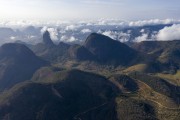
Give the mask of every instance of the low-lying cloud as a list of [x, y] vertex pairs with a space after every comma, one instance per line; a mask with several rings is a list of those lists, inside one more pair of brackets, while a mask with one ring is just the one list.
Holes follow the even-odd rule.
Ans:
[[99, 31], [97, 32], [100, 33], [109, 37], [115, 40], [117, 40], [121, 42], [127, 42], [129, 40], [130, 36], [129, 30], [127, 33], [125, 33], [121, 31], [117, 32], [118, 31], [112, 31], [108, 30], [110, 31], [103, 31], [105, 32]]
[[96, 21], [94, 20], [90, 20], [82, 21], [84, 20], [74, 21], [61, 21], [63, 20], [57, 21], [49, 21], [47, 22], [43, 21], [39, 21], [21, 20], [14, 20], [8, 21], [10, 20], [1, 20], [0, 23], [0, 27], [18, 27], [35, 26], [57, 26], [66, 25], [66, 30], [73, 30], [78, 28], [81, 27], [82, 23], [84, 26], [95, 25], [102, 25], [100, 26], [107, 25], [113, 25], [122, 27], [141, 26], [150, 25], [167, 24], [180, 24], [180, 20], [172, 19], [162, 19], [164, 20], [158, 19], [145, 20], [133, 21], [125, 21], [117, 19], [100, 19]]
[[65, 30], [68, 31], [75, 31], [81, 26], [75, 25], [69, 25], [67, 26], [66, 26]]
[[[124, 21], [113, 19], [108, 20], [104, 19], [101, 19], [97, 21], [87, 21], [67, 22], [63, 21], [43, 23], [39, 22], [30, 22], [26, 21], [16, 22], [10, 21], [12, 22], [4, 22], [0, 21], [0, 40], [1, 38], [0, 44], [10, 41], [23, 40], [23, 42], [33, 43], [37, 43], [41, 42], [42, 35], [47, 29], [50, 33], [50, 37], [55, 43], [59, 43], [60, 41], [67, 42], [81, 43], [81, 42], [85, 41], [88, 35], [93, 32], [99, 33], [108, 36], [113, 39], [122, 42], [126, 42], [130, 41], [137, 42], [155, 40], [153, 41], [160, 40], [180, 40], [180, 20], [167, 19], [163, 20], [155, 19], [151, 20], [135, 21]], [[16, 25], [20, 27], [13, 27], [13, 25]], [[29, 25], [34, 25], [30, 28]], [[38, 33], [36, 34], [30, 34], [32, 33]], [[29, 29], [33, 27], [35, 28], [31, 29]], [[44, 26], [46, 27], [41, 27]]]
[[81, 32], [82, 33], [86, 34], [84, 33], [89, 33], [93, 32], [89, 29], [82, 29]]
[[148, 40], [148, 34], [144, 34], [146, 33], [142, 34], [142, 36], [139, 36], [135, 38], [135, 42], [140, 42]]
[[64, 35], [60, 37], [60, 41], [69, 43], [77, 41], [78, 39], [77, 40], [74, 36], [70, 36]]
[[161, 20], [159, 19], [150, 19], [152, 20], [148, 20], [136, 21], [129, 22], [129, 26], [143, 26], [150, 25], [154, 25], [165, 24], [163, 25], [168, 24], [175, 24], [180, 23], [180, 20], [168, 19]]
[[166, 27], [162, 29], [158, 32], [156, 38], [157, 36], [157, 40], [161, 40], [165, 41], [170, 40], [180, 40], [180, 24], [175, 24], [169, 27]]

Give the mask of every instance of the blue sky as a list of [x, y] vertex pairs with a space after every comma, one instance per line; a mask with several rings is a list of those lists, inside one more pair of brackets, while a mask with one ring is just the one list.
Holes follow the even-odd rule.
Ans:
[[73, 19], [98, 19], [102, 18], [111, 19], [134, 20], [153, 19], [164, 19], [168, 18], [175, 19], [180, 19], [180, 0], [0, 0], [0, 19], [28, 19], [47, 20], [51, 20], [66, 19], [64, 20]]

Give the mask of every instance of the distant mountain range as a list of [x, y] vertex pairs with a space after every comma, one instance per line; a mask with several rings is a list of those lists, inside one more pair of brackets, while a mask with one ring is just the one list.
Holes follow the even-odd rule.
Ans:
[[[179, 82], [180, 74], [180, 41], [146, 41], [137, 43], [125, 44], [104, 35], [97, 33], [91, 33], [87, 38], [83, 44], [69, 44], [61, 42], [55, 45], [51, 38], [51, 34], [46, 30], [42, 36], [42, 42], [34, 45], [25, 43], [10, 43], [0, 46], [0, 119], [5, 120], [180, 120], [180, 86]], [[29, 28], [30, 32], [33, 28]]]

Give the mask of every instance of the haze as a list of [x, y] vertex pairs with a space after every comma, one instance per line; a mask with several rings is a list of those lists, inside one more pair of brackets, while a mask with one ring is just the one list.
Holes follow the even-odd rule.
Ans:
[[46, 20], [71, 19], [96, 19], [103, 18], [112, 19], [112, 18], [124, 20], [132, 20], [153, 19], [164, 19], [168, 18], [175, 19], [179, 19], [180, 17], [178, 15], [180, 12], [180, 5], [179, 7], [180, 1], [178, 0], [0, 0], [0, 19], [9, 19], [7, 20], [24, 19]]

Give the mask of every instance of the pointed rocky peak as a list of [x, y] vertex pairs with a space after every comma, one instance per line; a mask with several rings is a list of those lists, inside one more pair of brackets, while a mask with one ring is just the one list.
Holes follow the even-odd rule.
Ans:
[[53, 46], [54, 44], [50, 37], [50, 33], [47, 31], [45, 31], [43, 35], [43, 43], [49, 46]]

